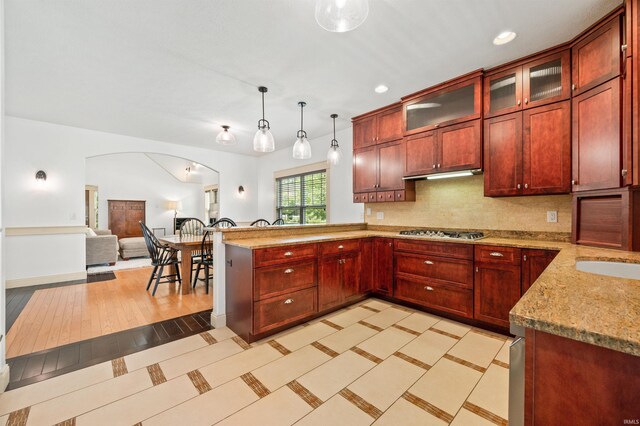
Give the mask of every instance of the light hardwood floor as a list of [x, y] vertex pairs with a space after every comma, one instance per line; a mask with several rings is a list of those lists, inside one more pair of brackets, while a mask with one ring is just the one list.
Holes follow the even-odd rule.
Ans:
[[7, 334], [7, 358], [18, 356], [161, 321], [212, 308], [212, 294], [206, 295], [204, 285], [199, 283], [195, 292], [185, 295], [181, 295], [175, 284], [160, 284], [155, 297], [144, 289], [151, 273], [151, 268], [140, 268], [131, 270], [115, 271], [116, 280], [75, 285], [39, 290], [35, 292], [16, 321]]

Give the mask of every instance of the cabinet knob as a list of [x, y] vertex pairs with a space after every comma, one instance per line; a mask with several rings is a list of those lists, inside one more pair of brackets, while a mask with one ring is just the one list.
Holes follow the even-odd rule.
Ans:
[[294, 301], [294, 299], [290, 298], [288, 300], [287, 298], [284, 302], [284, 304], [292, 304]]
[[492, 252], [491, 251], [490, 256], [495, 257], [504, 257], [504, 254], [503, 254], [499, 252]]
[[477, 266], [475, 269], [476, 272], [479, 272], [479, 268]]
[[336, 248], [341, 249], [345, 248], [344, 247], [343, 245], [340, 245]]
[[434, 291], [433, 287], [429, 286], [425, 286], [424, 289], [425, 290], [430, 291]]
[[437, 168], [440, 168], [441, 166], [441, 164], [437, 164]]
[[525, 190], [526, 189], [528, 188], [528, 184], [525, 183], [524, 186]]
[[517, 189], [521, 189], [521, 184], [517, 184]]
[[523, 261], [527, 261], [527, 255], [524, 255], [523, 257]]
[[571, 90], [574, 91], [577, 89], [577, 86], [574, 84], [571, 85]]
[[293, 255], [293, 252], [289, 251], [288, 251], [284, 253], [284, 256], [288, 257]]
[[571, 180], [571, 184], [573, 185], [577, 185], [578, 184], [577, 180]]
[[289, 268], [285, 270], [284, 271], [285, 274], [290, 274], [294, 272], [294, 269], [290, 268]]
[[623, 53], [627, 51], [628, 47], [628, 45], [627, 44], [623, 44], [622, 46], [621, 44], [621, 50]]
[[401, 198], [402, 197], [401, 193], [398, 193], [397, 196], [397, 198]]
[[436, 164], [433, 164], [433, 169], [437, 168], [436, 167]]
[[521, 101], [519, 98], [517, 101], [517, 106], [520, 106], [521, 105]]
[[628, 173], [628, 170], [626, 169], [622, 169], [621, 171], [621, 175], [622, 177], [626, 177]]
[[391, 247], [392, 245], [391, 241], [390, 243], [389, 241], [388, 246]]
[[434, 263], [434, 262], [429, 260], [425, 260], [424, 263], [424, 264], [429, 265], [433, 265]]
[[528, 98], [525, 98], [524, 101], [525, 104], [528, 104]]
[[439, 124], [435, 124], [434, 127], [437, 128], [441, 125]]

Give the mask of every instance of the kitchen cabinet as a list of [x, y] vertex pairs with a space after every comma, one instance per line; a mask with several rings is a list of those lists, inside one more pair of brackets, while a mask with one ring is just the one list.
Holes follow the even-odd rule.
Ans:
[[428, 174], [463, 170], [480, 169], [482, 165], [482, 148], [481, 121], [480, 119], [412, 135], [405, 139], [405, 176], [418, 176]]
[[406, 201], [415, 201], [415, 182], [403, 180], [404, 172], [405, 146], [403, 141], [399, 140], [354, 151], [353, 170], [353, 190], [355, 194], [369, 193], [364, 201], [360, 195], [359, 202]]
[[517, 248], [485, 246], [477, 245], [475, 251], [474, 304], [474, 319], [506, 328], [509, 328], [509, 312], [521, 297], [521, 250]]
[[387, 142], [401, 139], [403, 135], [402, 116], [402, 108], [400, 104], [395, 104], [358, 117], [353, 118], [353, 131], [354, 149], [358, 149], [368, 147]]
[[525, 294], [526, 292], [558, 254], [558, 252], [551, 250], [529, 249], [522, 249], [522, 276], [521, 293]]
[[572, 47], [572, 81], [573, 97], [578, 95], [620, 75], [622, 61], [626, 61], [626, 54], [621, 42], [621, 16], [617, 15], [601, 26], [578, 41]]
[[380, 294], [390, 296], [392, 295], [393, 283], [393, 268], [394, 256], [393, 239], [389, 238], [373, 238], [373, 291]]
[[620, 92], [621, 81], [618, 77], [573, 98], [572, 111], [572, 152], [573, 167], [572, 188], [574, 192], [590, 190], [620, 188], [622, 181], [622, 177], [621, 102]]
[[485, 77], [484, 94], [484, 104], [485, 118], [493, 117], [568, 99], [570, 95], [570, 53], [568, 49], [563, 51], [530, 60], [524, 63], [505, 70], [498, 71]]
[[404, 132], [405, 136], [463, 122], [481, 118], [482, 73], [477, 71], [411, 95], [402, 98], [402, 102], [404, 114]]
[[485, 196], [504, 196], [550, 194], [570, 193], [571, 165], [571, 130], [570, 105], [569, 101], [563, 101], [485, 120]]
[[[351, 242], [357, 242], [358, 248], [345, 248], [345, 252], [340, 254], [332, 253], [328, 256], [321, 258], [319, 262], [319, 285], [318, 290], [319, 310], [324, 310], [332, 308], [348, 301], [352, 298], [359, 295], [360, 289], [360, 284], [361, 264], [359, 244], [361, 240], [351, 240]], [[329, 243], [323, 243], [323, 245], [336, 246], [344, 245], [343, 242], [333, 242]]]

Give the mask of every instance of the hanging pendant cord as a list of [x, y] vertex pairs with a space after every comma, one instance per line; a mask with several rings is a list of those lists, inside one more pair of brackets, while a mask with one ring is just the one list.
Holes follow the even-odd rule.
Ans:
[[262, 92], [262, 115], [263, 113], [262, 119], [264, 120], [265, 115], [264, 113], [265, 109], [264, 104], [264, 92]]
[[301, 107], [301, 129], [299, 130], [303, 131], [303, 110], [304, 106], [302, 104]]

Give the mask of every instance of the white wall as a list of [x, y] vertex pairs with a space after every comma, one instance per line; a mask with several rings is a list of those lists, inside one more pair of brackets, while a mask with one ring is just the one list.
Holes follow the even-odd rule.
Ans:
[[[339, 142], [343, 156], [340, 164], [331, 168], [329, 172], [329, 223], [346, 223], [363, 222], [364, 204], [353, 204], [352, 185], [352, 130], [350, 126], [349, 128], [336, 133], [336, 138]], [[258, 217], [270, 220], [275, 220], [275, 199], [274, 172], [302, 166], [309, 164], [325, 161], [332, 135], [325, 136], [310, 140], [312, 151], [312, 158], [308, 160], [297, 160], [292, 158], [292, 146], [276, 151], [260, 158], [259, 177], [259, 206]]]
[[[5, 252], [4, 245], [5, 236], [3, 219], [4, 201], [4, 193], [2, 190], [3, 178], [2, 180], [3, 165], [5, 161], [4, 148], [5, 141], [4, 110], [4, 6], [4, 0], [0, 0], [0, 332], [6, 337], [6, 324], [5, 320], [6, 316], [5, 295], [5, 266], [4, 256]], [[8, 384], [8, 367], [5, 363], [5, 348], [6, 338], [3, 337], [0, 343], [0, 392], [4, 390]]]
[[[3, 192], [5, 207], [3, 220], [5, 228], [28, 227], [84, 226], [84, 204], [85, 162], [86, 158], [113, 153], [126, 153], [143, 152], [167, 154], [196, 161], [220, 173], [220, 214], [241, 222], [251, 220], [258, 209], [257, 186], [258, 178], [255, 172], [258, 167], [258, 158], [214, 151], [205, 146], [199, 148], [52, 124], [7, 116], [5, 120], [5, 143], [3, 175], [11, 178], [3, 181]], [[29, 251], [23, 251], [26, 236], [11, 235], [6, 238], [5, 252], [6, 280], [30, 277], [44, 277], [55, 274], [72, 274], [85, 273], [84, 239], [77, 235], [70, 239], [62, 235], [32, 235], [29, 240], [32, 244]], [[54, 270], [50, 263], [33, 260], [34, 253], [45, 258], [49, 255], [43, 248], [54, 247], [66, 257], [57, 262]], [[48, 178], [44, 189], [38, 189], [34, 176], [38, 169], [46, 171]], [[244, 197], [238, 196], [237, 189], [241, 184], [247, 189]]]
[[145, 155], [139, 153], [109, 155], [89, 158], [86, 162], [86, 184], [98, 186], [98, 228], [103, 229], [108, 229], [108, 200], [146, 200], [146, 223], [150, 228], [157, 227], [164, 227], [167, 234], [172, 234], [174, 211], [167, 209], [167, 201], [181, 201], [182, 207], [178, 213], [178, 217], [195, 217], [205, 220], [204, 187], [203, 183], [186, 183], [179, 180]]

